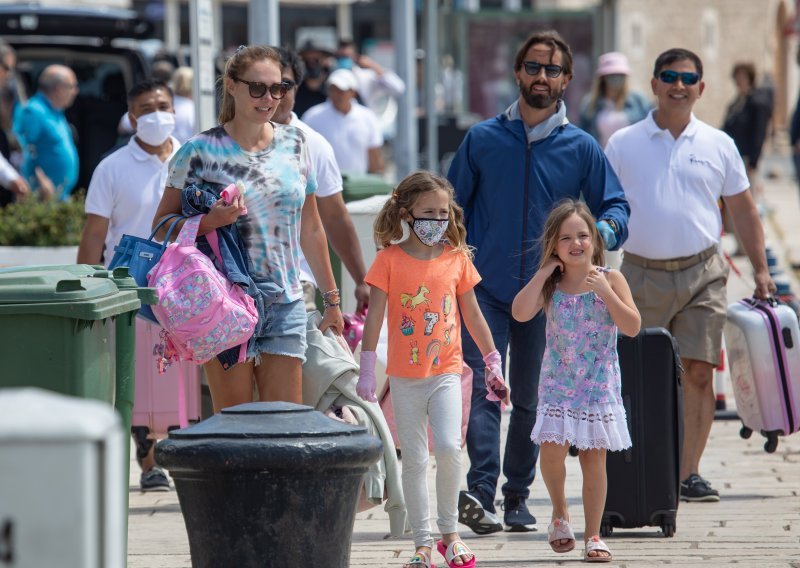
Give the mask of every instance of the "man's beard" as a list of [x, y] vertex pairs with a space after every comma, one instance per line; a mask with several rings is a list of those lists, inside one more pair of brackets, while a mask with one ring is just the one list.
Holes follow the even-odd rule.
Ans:
[[554, 89], [548, 85], [549, 93], [534, 93], [532, 90], [535, 84], [530, 85], [529, 89], [525, 89], [524, 85], [520, 84], [519, 87], [520, 93], [525, 101], [531, 108], [542, 109], [549, 107], [563, 96], [565, 89], [564, 87]]

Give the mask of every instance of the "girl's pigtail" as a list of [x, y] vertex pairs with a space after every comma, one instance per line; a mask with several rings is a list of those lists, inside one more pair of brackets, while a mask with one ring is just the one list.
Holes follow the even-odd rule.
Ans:
[[386, 201], [384, 205], [377, 215], [373, 226], [374, 230], [374, 239], [377, 246], [381, 248], [386, 248], [393, 242], [400, 240], [403, 235], [402, 222], [400, 214], [400, 208], [398, 204], [396, 193], [393, 193], [390, 199]]

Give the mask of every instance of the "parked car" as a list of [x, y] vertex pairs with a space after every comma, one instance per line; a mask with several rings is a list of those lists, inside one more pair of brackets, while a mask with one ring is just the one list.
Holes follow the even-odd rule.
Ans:
[[143, 40], [151, 36], [152, 26], [131, 10], [75, 7], [63, 8], [41, 5], [37, 3], [0, 5], [0, 36], [17, 50], [17, 77], [28, 97], [35, 92], [38, 76], [47, 65], [58, 63], [70, 67], [76, 74], [80, 90], [72, 107], [66, 111], [67, 119], [73, 127], [80, 160], [78, 188], [87, 187], [93, 171], [99, 161], [117, 142], [119, 120], [127, 110], [126, 93], [137, 82], [147, 77], [149, 70], [149, 61]]

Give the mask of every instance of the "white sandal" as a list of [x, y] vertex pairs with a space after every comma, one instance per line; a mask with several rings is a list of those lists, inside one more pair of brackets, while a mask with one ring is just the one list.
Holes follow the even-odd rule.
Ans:
[[420, 551], [416, 551], [414, 555], [409, 561], [404, 563], [404, 566], [418, 566], [422, 568], [436, 568], [431, 562], [431, 557], [423, 551], [421, 549]]
[[[561, 518], [556, 518], [548, 525], [548, 541], [552, 549], [558, 553], [564, 553], [572, 551], [575, 547], [575, 537], [574, 532], [569, 522], [565, 519]], [[567, 540], [572, 541], [565, 544], [556, 544], [560, 540]]]
[[[596, 535], [588, 540], [585, 545], [585, 550], [584, 561], [589, 562], [612, 562], [612, 557], [611, 552], [607, 545]], [[603, 552], [607, 553], [607, 556], [590, 556], [589, 552]]]

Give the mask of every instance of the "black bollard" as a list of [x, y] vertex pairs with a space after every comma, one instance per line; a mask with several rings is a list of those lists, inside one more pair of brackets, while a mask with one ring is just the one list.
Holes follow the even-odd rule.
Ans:
[[310, 407], [291, 403], [275, 402], [244, 404], [225, 409], [221, 413], [190, 427], [170, 432], [169, 438], [157, 443], [155, 454], [156, 462], [167, 468], [175, 483], [188, 535], [193, 568], [305, 567], [348, 568], [357, 501], [364, 475], [382, 454], [382, 442], [367, 433], [366, 428], [334, 421]]

